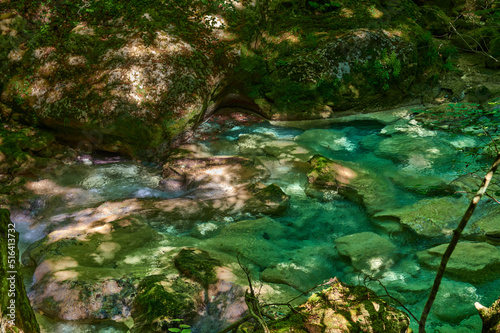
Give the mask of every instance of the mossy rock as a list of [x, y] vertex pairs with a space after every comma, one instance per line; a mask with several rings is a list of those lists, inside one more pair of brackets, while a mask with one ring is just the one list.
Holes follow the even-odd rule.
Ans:
[[[337, 161], [331, 160], [320, 155], [316, 155], [309, 161], [312, 169], [308, 175], [310, 185], [306, 191], [308, 195], [318, 196], [317, 191], [328, 191], [340, 194], [343, 198], [364, 206], [371, 215], [386, 208], [391, 207], [396, 200], [393, 186], [375, 172], [361, 167], [356, 163], [345, 161]], [[386, 203], [384, 208], [381, 202]]]
[[173, 285], [164, 275], [154, 275], [144, 278], [139, 284], [137, 290], [137, 294], [133, 301], [131, 313], [135, 323], [131, 330], [134, 333], [165, 332], [168, 328], [177, 327], [176, 319], [191, 319], [196, 316], [195, 305], [193, 298], [193, 287], [191, 293], [185, 289], [186, 285], [182, 280], [175, 281]]
[[297, 332], [377, 332], [402, 333], [410, 332], [408, 315], [403, 312], [392, 307], [382, 300], [371, 290], [363, 286], [350, 286], [336, 281], [327, 289], [311, 296], [307, 302], [298, 308], [299, 313], [294, 313], [283, 319], [270, 324], [270, 329], [272, 333]]
[[278, 216], [283, 214], [289, 206], [289, 202], [290, 196], [286, 195], [279, 186], [275, 184], [271, 184], [267, 186], [261, 183], [256, 183], [249, 186], [248, 188], [252, 196], [245, 203], [244, 210], [251, 214], [264, 214], [274, 216]]
[[178, 255], [174, 259], [174, 264], [180, 273], [200, 283], [205, 287], [217, 281], [217, 278], [215, 268], [221, 266], [221, 262], [213, 258], [205, 251], [197, 249], [187, 248], [181, 250]]
[[481, 318], [483, 322], [483, 326], [482, 333], [496, 333], [500, 332], [500, 298], [492, 304], [491, 307], [487, 308], [483, 306], [478, 303], [475, 304]]
[[[496, 279], [500, 270], [500, 250], [494, 246], [487, 243], [459, 242], [449, 260], [446, 269], [446, 274], [461, 280], [476, 283], [480, 283]], [[421, 263], [433, 269], [438, 269], [443, 255], [448, 245], [443, 244], [427, 250], [421, 251], [416, 254]]]

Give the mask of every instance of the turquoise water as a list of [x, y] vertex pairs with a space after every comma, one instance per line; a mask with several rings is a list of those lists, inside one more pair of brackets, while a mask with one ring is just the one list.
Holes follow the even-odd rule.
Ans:
[[[364, 232], [373, 232], [391, 241], [398, 248], [391, 255], [391, 262], [386, 262], [372, 274], [387, 287], [391, 295], [397, 298], [419, 318], [435, 273], [419, 265], [415, 252], [448, 242], [448, 237], [423, 237], [396, 222], [371, 219], [364, 207], [344, 199], [334, 193], [320, 200], [306, 196], [307, 175], [297, 164], [278, 157], [271, 150], [264, 147], [267, 141], [289, 141], [313, 154], [320, 154], [331, 159], [354, 162], [377, 175], [385, 182], [393, 200], [384, 201], [385, 196], [381, 196], [380, 207], [397, 208], [412, 204], [426, 197], [440, 197], [442, 193], [422, 194], [418, 187], [429, 179], [450, 182], [468, 170], [464, 166], [476, 163], [457, 148], [475, 145], [475, 138], [455, 136], [441, 132], [425, 131], [417, 126], [409, 126], [390, 134], [385, 134], [386, 124], [372, 120], [354, 122], [315, 124], [313, 129], [302, 126], [277, 126], [266, 123], [250, 126], [239, 126], [221, 134], [216, 141], [200, 142], [211, 155], [226, 155], [235, 152], [265, 166], [269, 173], [266, 183], [275, 183], [291, 196], [290, 206], [284, 215], [273, 219], [280, 224], [279, 230], [263, 231], [255, 227], [255, 237], [269, 241], [266, 248], [249, 249], [246, 255], [256, 276], [265, 276], [266, 269], [278, 267], [287, 272], [297, 272], [290, 284], [304, 284], [304, 290], [336, 275], [343, 282], [355, 284], [363, 283], [365, 274], [353, 266], [350, 259], [339, 254], [335, 247], [335, 240], [344, 236]], [[104, 201], [131, 198], [170, 198], [176, 195], [161, 191], [158, 186], [161, 172], [159, 168], [148, 167], [132, 162], [87, 165], [79, 164], [69, 165], [46, 176], [53, 183], [71, 190], [61, 196], [46, 193], [37, 197], [43, 203], [33, 206], [30, 219], [22, 214], [13, 216], [20, 224], [33, 223], [31, 228], [21, 228], [23, 247], [48, 233], [63, 227], [62, 220], [85, 207], [94, 207]], [[456, 279], [446, 278], [430, 319], [428, 332], [479, 332], [482, 324], [472, 304], [478, 301], [487, 306], [497, 299], [500, 292], [500, 279], [475, 285]], [[224, 252], [233, 255], [240, 245], [231, 243], [238, 239], [229, 238], [225, 247], [218, 247], [212, 239], [238, 221], [239, 218], [202, 221], [188, 225], [161, 225], [156, 221], [149, 221], [152, 226], [162, 233], [179, 238], [179, 242], [211, 251]], [[64, 328], [64, 322], [45, 322], [45, 326], [48, 332], [55, 328], [59, 332], [122, 332], [124, 327], [71, 323], [71, 328]], [[409, 143], [381, 143], [390, 138], [407, 136], [416, 143], [415, 154], [408, 152], [408, 158], [398, 156], [397, 148]], [[195, 327], [195, 332], [216, 332], [217, 324], [211, 327], [204, 321]], [[367, 286], [382, 294], [386, 293], [377, 282], [369, 282]], [[404, 185], [410, 176], [416, 185], [411, 188]], [[199, 230], [215, 230], [202, 237]], [[443, 156], [436, 152], [437, 147], [448, 154]], [[490, 204], [484, 202], [481, 209], [485, 210]], [[395, 151], [381, 149], [386, 145]], [[413, 320], [413, 330], [418, 330]], [[247, 216], [239, 220], [253, 218]]]

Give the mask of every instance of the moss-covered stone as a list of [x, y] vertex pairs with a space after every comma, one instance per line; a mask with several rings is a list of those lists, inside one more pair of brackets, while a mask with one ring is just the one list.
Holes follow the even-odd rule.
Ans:
[[179, 286], [184, 284], [180, 279], [176, 286], [172, 286], [171, 283], [167, 283], [167, 278], [162, 275], [154, 275], [145, 278], [138, 284], [137, 293], [132, 305], [132, 314], [135, 324], [130, 331], [136, 333], [159, 332], [164, 332], [169, 328], [178, 326], [174, 320], [183, 319], [192, 319], [195, 315], [195, 305], [193, 299], [193, 292], [190, 293], [185, 290], [179, 290]]
[[386, 207], [394, 205], [395, 199], [395, 192], [391, 185], [374, 172], [367, 169], [361, 168], [358, 164], [344, 161], [337, 161], [331, 160], [320, 155], [315, 155], [309, 162], [312, 169], [308, 175], [310, 185], [307, 191], [308, 195], [314, 195], [315, 189], [324, 192], [333, 192], [333, 194], [339, 194], [349, 200], [364, 206], [372, 214], [382, 210]]
[[[479, 283], [495, 279], [500, 271], [500, 251], [494, 246], [487, 243], [459, 242], [450, 258], [446, 268], [446, 274], [450, 275], [461, 280]], [[441, 259], [448, 245], [443, 244], [427, 250], [421, 251], [416, 254], [421, 263], [436, 270], [440, 265]]]
[[489, 308], [487, 308], [478, 303], [475, 304], [477, 308], [483, 322], [483, 326], [482, 333], [495, 333], [500, 332], [500, 298], [492, 304]]
[[261, 183], [256, 183], [249, 186], [249, 191], [254, 195], [246, 203], [245, 210], [250, 213], [253, 214], [280, 215], [284, 213], [288, 207], [290, 196], [286, 195], [280, 187], [274, 183], [267, 186]]
[[221, 264], [218, 260], [214, 259], [205, 251], [197, 249], [186, 249], [182, 249], [174, 259], [174, 264], [180, 273], [202, 284], [205, 288], [210, 284], [215, 283], [217, 279], [215, 269], [217, 266], [221, 266]]
[[371, 290], [362, 286], [350, 286], [340, 282], [336, 282], [327, 289], [314, 295], [304, 304], [298, 308], [298, 313], [293, 313], [286, 318], [275, 322], [270, 325], [271, 332], [281, 333], [288, 332], [381, 332], [401, 333], [410, 332], [408, 315], [399, 310], [395, 309], [382, 300]]
[[8, 330], [23, 333], [39, 333], [40, 329], [26, 292], [21, 271], [21, 266], [18, 260], [18, 247], [19, 235], [15, 230], [15, 225], [10, 219], [10, 214], [8, 210], [4, 209], [0, 209], [0, 276], [0, 331], [6, 331]]

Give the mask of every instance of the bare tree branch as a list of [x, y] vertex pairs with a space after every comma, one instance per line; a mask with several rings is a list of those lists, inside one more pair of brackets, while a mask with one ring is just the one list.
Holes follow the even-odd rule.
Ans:
[[498, 154], [484, 178], [480, 188], [472, 199], [462, 219], [456, 229], [454, 230], [452, 239], [445, 252], [442, 258], [432, 289], [421, 316], [419, 324], [419, 333], [425, 333], [425, 326], [427, 318], [437, 294], [448, 262], [460, 238], [462, 232], [470, 219], [482, 196], [485, 194], [493, 176], [500, 164], [500, 154]]

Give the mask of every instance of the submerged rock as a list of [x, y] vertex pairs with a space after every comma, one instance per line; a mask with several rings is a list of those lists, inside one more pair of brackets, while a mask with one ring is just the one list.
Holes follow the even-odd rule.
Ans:
[[[495, 246], [485, 243], [459, 242], [449, 260], [446, 269], [446, 274], [455, 277], [456, 279], [478, 283], [492, 280], [498, 277], [500, 260], [500, 250]], [[442, 256], [448, 245], [443, 244], [427, 250], [421, 251], [416, 254], [421, 263], [433, 269], [437, 269], [440, 264]]]
[[215, 267], [220, 266], [221, 262], [210, 257], [210, 255], [205, 251], [197, 249], [182, 249], [177, 256], [173, 259], [175, 267], [179, 270], [180, 273], [200, 283], [202, 286], [206, 287], [216, 281]]
[[335, 240], [335, 245], [339, 253], [350, 258], [352, 264], [355, 268], [364, 272], [369, 275], [376, 273], [385, 268], [392, 266], [394, 263], [396, 256], [397, 247], [388, 239], [371, 232], [363, 232], [342, 237]]
[[485, 216], [480, 219], [471, 225], [473, 229], [479, 229], [480, 233], [484, 234], [487, 237], [496, 240], [500, 240], [500, 209], [495, 207], [492, 211]]
[[264, 217], [256, 220], [245, 220], [229, 224], [215, 237], [207, 240], [203, 243], [204, 248], [209, 248], [221, 252], [235, 255], [239, 254], [259, 266], [266, 267], [274, 265], [281, 261], [282, 251], [281, 243], [286, 241], [287, 228], [280, 223], [268, 217]]
[[371, 215], [381, 210], [385, 207], [392, 207], [396, 201], [396, 196], [393, 188], [387, 181], [376, 174], [375, 172], [362, 168], [356, 163], [341, 161], [334, 161], [319, 155], [315, 155], [309, 162], [312, 168], [308, 175], [310, 185], [309, 194], [316, 189], [331, 191], [331, 189], [347, 199], [364, 206]]
[[391, 209], [376, 213], [374, 217], [381, 220], [387, 219], [390, 220], [396, 220], [409, 227], [417, 233], [424, 236], [434, 237], [446, 235], [449, 235], [458, 224], [466, 209], [469, 203], [466, 198], [440, 197], [421, 200], [414, 204], [395, 209]]
[[393, 160], [398, 163], [402, 163], [415, 170], [431, 169], [437, 166], [445, 165], [457, 155], [457, 149], [445, 141], [440, 139], [435, 136], [429, 136], [405, 135], [397, 134], [380, 142], [378, 146], [374, 151], [375, 155]]

